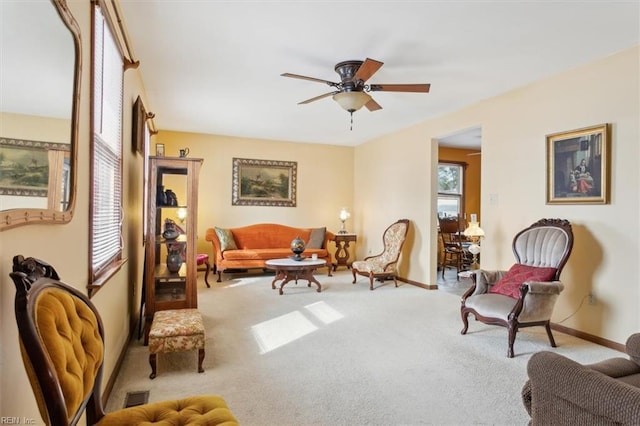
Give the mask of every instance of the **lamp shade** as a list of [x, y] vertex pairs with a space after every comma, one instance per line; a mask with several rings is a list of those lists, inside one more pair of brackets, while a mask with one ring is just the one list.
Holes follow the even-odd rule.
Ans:
[[484, 237], [485, 234], [483, 230], [479, 227], [479, 223], [477, 222], [470, 222], [468, 227], [464, 230], [464, 235], [470, 237]]
[[345, 221], [350, 217], [350, 214], [346, 208], [342, 208], [339, 214], [339, 216], [340, 220]]
[[371, 96], [365, 92], [359, 91], [345, 91], [333, 95], [333, 99], [344, 109], [349, 112], [353, 112], [358, 110], [371, 100]]

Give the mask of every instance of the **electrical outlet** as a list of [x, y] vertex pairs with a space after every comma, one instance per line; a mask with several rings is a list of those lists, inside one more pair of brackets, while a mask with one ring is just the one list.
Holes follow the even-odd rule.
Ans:
[[596, 299], [594, 294], [590, 292], [587, 297], [587, 301], [589, 305], [595, 305], [596, 303]]

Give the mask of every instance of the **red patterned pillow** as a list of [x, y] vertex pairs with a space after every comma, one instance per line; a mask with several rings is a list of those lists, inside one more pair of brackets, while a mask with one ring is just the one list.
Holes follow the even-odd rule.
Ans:
[[524, 282], [531, 281], [551, 281], [556, 272], [556, 268], [550, 267], [536, 267], [520, 264], [514, 264], [504, 276], [501, 280], [496, 283], [489, 291], [489, 293], [496, 293], [505, 295], [514, 298], [519, 298], [519, 289]]

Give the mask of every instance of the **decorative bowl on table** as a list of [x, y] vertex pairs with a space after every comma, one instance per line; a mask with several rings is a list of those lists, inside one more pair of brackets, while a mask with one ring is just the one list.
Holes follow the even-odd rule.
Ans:
[[167, 240], [176, 240], [179, 235], [179, 234], [176, 230], [172, 229], [166, 229], [162, 234], [163, 237]]
[[298, 236], [291, 242], [291, 249], [294, 254], [295, 255], [290, 257], [294, 260], [299, 261], [300, 261], [304, 259], [301, 255], [304, 251], [306, 247], [306, 245], [304, 241]]

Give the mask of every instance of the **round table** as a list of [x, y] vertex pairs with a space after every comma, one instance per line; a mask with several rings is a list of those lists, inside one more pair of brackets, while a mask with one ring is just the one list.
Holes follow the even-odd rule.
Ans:
[[321, 292], [321, 284], [317, 281], [313, 275], [313, 271], [319, 268], [326, 266], [326, 260], [306, 258], [299, 261], [287, 258], [276, 259], [268, 260], [264, 263], [267, 269], [275, 270], [276, 275], [272, 283], [272, 289], [277, 289], [275, 284], [278, 280], [282, 280], [279, 289], [279, 294], [282, 295], [284, 285], [293, 280], [297, 283], [298, 279], [306, 279], [310, 288], [312, 281], [317, 287], [317, 292]]

